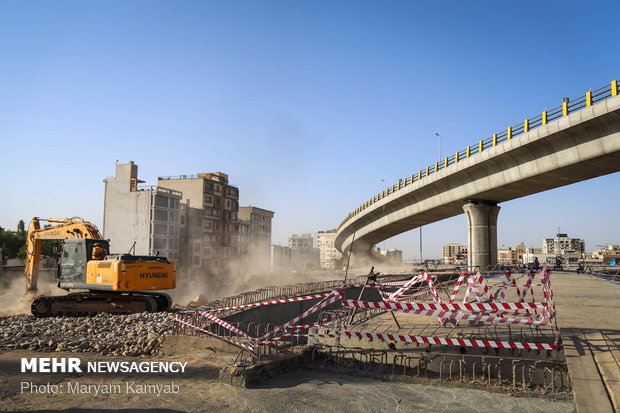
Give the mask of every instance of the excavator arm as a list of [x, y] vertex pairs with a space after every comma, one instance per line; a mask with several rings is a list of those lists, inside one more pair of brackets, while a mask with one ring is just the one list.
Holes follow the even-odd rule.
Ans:
[[[78, 217], [63, 219], [47, 218], [49, 219], [41, 219], [35, 216], [31, 221], [28, 230], [26, 245], [26, 257], [25, 274], [27, 278], [27, 293], [37, 293], [38, 274], [41, 250], [41, 244], [42, 240], [63, 240], [69, 238], [86, 238], [101, 239], [101, 235], [95, 225]], [[41, 221], [57, 224], [50, 226], [41, 228]]]

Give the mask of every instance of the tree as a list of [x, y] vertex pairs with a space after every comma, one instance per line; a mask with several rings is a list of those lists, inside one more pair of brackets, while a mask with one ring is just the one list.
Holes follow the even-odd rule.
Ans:
[[24, 221], [20, 219], [17, 226], [17, 233], [21, 235], [25, 235], [26, 234], [25, 225]]
[[[11, 259], [16, 258], [24, 260], [26, 257], [26, 244], [27, 234], [24, 221], [20, 220], [17, 225], [17, 231], [6, 230], [0, 226], [0, 248], [2, 248], [2, 259]], [[41, 247], [41, 255], [56, 258], [56, 253], [62, 241], [43, 240]], [[49, 224], [44, 227], [50, 226]]]
[[[25, 247], [27, 234], [25, 230], [25, 225], [23, 220], [20, 220], [17, 225], [17, 231], [5, 230], [3, 227], [0, 231], [0, 246], [2, 249], [2, 259], [25, 258]], [[23, 254], [20, 254], [20, 249], [23, 249]]]
[[0, 234], [0, 247], [2, 248], [3, 252], [2, 251], [3, 258], [16, 258], [18, 254], [18, 250], [23, 246], [25, 246], [26, 238], [26, 234], [19, 234], [16, 231], [4, 230]]

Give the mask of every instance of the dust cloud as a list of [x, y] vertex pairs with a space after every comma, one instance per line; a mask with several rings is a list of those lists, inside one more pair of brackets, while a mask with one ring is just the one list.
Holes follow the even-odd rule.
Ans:
[[313, 270], [303, 271], [293, 270], [271, 271], [270, 266], [270, 257], [263, 254], [251, 254], [242, 258], [229, 260], [219, 272], [203, 268], [190, 270], [177, 267], [177, 289], [166, 292], [173, 298], [173, 303], [181, 306], [188, 305], [200, 306], [230, 296], [271, 286], [277, 286], [310, 282], [343, 279], [344, 272], [340, 270]]
[[[315, 269], [305, 270], [271, 271], [270, 266], [270, 257], [263, 255], [253, 254], [244, 258], [230, 260], [226, 266], [219, 271], [214, 271], [202, 268], [189, 270], [181, 268], [176, 268], [177, 280], [177, 288], [166, 292], [173, 298], [173, 304], [184, 306], [202, 306], [225, 297], [239, 294], [271, 286], [278, 286], [322, 281], [343, 280], [345, 275], [345, 269], [325, 270]], [[348, 270], [348, 279], [368, 274], [373, 266], [375, 273], [394, 274], [398, 273], [409, 274], [416, 271], [412, 265], [398, 264], [384, 260], [373, 260], [366, 258], [357, 257]]]
[[[3, 277], [0, 281], [0, 316], [6, 316], [24, 314], [31, 314], [31, 304], [34, 297], [33, 295], [26, 296], [26, 277], [22, 272], [14, 271], [5, 271]], [[37, 295], [64, 295], [68, 292], [57, 287], [53, 274], [51, 278], [47, 271], [40, 271], [40, 276], [38, 282], [38, 288]]]

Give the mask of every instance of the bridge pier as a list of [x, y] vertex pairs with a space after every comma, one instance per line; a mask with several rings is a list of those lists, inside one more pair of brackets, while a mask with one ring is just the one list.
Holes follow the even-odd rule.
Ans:
[[471, 270], [479, 268], [484, 271], [487, 266], [497, 264], [497, 221], [500, 208], [495, 203], [478, 201], [471, 201], [462, 206], [467, 218], [468, 226], [468, 265]]

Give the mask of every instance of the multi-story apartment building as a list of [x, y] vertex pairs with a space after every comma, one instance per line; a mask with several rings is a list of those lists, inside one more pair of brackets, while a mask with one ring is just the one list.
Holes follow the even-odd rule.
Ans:
[[442, 246], [442, 263], [451, 263], [455, 261], [462, 261], [464, 255], [466, 260], [467, 251], [467, 247], [456, 243], [450, 243]]
[[117, 164], [115, 176], [104, 179], [105, 187], [103, 230], [103, 237], [110, 240], [112, 252], [119, 253], [131, 251], [138, 255], [154, 255], [158, 253], [177, 263], [179, 259], [179, 250], [181, 198], [181, 192], [163, 187], [143, 186], [138, 185], [145, 182], [138, 179], [138, 166], [131, 161], [126, 164]]
[[212, 274], [227, 270], [229, 262], [238, 255], [242, 247], [239, 243], [239, 232], [238, 209], [239, 189], [228, 182], [228, 175], [220, 172], [214, 173], [201, 173], [194, 175], [184, 175], [173, 177], [158, 177], [158, 185], [176, 190], [182, 193], [183, 210], [181, 216], [182, 237], [180, 238], [181, 262], [187, 269], [206, 270]]
[[336, 229], [332, 230], [324, 231], [319, 231], [316, 235], [316, 245], [319, 250], [320, 264], [321, 268], [328, 269], [334, 269], [336, 262], [343, 256], [335, 247]]
[[402, 263], [402, 250], [401, 250], [394, 248], [391, 248], [387, 249], [382, 249], [380, 253], [391, 260], [395, 263]]
[[238, 215], [241, 227], [240, 228], [242, 246], [249, 259], [254, 263], [253, 270], [264, 271], [269, 270], [270, 262], [272, 231], [272, 220], [275, 212], [253, 206], [245, 206], [239, 208]]
[[508, 265], [512, 265], [519, 264], [520, 262], [518, 251], [513, 249], [509, 247], [510, 248], [502, 248], [498, 249], [497, 253], [498, 257], [498, 264]]
[[295, 270], [302, 271], [318, 267], [320, 262], [320, 256], [319, 249], [314, 248], [314, 241], [311, 234], [293, 234], [288, 240], [288, 247], [291, 251], [291, 265]]
[[543, 238], [543, 253], [547, 254], [551, 254], [560, 255], [571, 252], [584, 253], [585, 251], [585, 243], [583, 239], [570, 238], [564, 233], [558, 233], [555, 238]]
[[314, 247], [314, 242], [313, 238], [311, 234], [303, 234], [299, 235], [297, 234], [293, 234], [288, 240], [288, 247], [292, 249], [308, 249]]
[[291, 254], [292, 251], [289, 247], [277, 245], [272, 245], [270, 248], [270, 269], [272, 273], [284, 273], [288, 272], [292, 269]]

